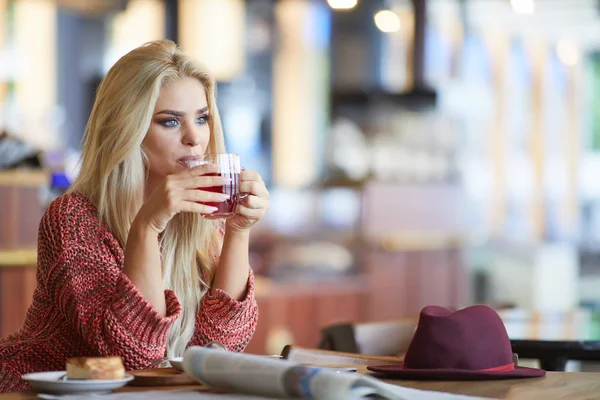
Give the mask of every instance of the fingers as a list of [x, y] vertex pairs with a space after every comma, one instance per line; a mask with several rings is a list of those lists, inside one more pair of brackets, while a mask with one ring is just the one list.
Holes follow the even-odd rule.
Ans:
[[200, 177], [191, 178], [186, 184], [186, 188], [204, 188], [217, 186], [221, 186], [229, 184], [232, 182], [231, 178], [220, 176], [198, 176]]
[[250, 220], [257, 220], [261, 218], [265, 211], [264, 209], [257, 209], [246, 207], [246, 206], [242, 204], [238, 204], [237, 208], [236, 209], [236, 213], [245, 217]]
[[258, 172], [254, 171], [249, 171], [245, 170], [240, 172], [240, 193], [242, 193], [257, 196], [263, 199], [269, 200], [269, 193], [262, 178]]
[[210, 187], [221, 186], [231, 183], [231, 179], [226, 177], [218, 176], [197, 176], [193, 177], [189, 177], [182, 179], [173, 181], [175, 188], [185, 189], [206, 188]]
[[[164, 206], [168, 211], [171, 216], [172, 216], [180, 212], [195, 212], [205, 214], [213, 212], [218, 208], [199, 203], [200, 202], [222, 202], [224, 196], [221, 194], [196, 190], [188, 190], [186, 191], [176, 191], [169, 193], [164, 201]], [[202, 207], [196, 207], [192, 204], [197, 204]], [[195, 192], [202, 192], [200, 193], [193, 193]]]
[[254, 181], [263, 182], [263, 180], [259, 173], [255, 171], [243, 170], [240, 173], [240, 181]]
[[183, 212], [187, 212], [203, 214], [211, 214], [218, 210], [218, 208], [201, 204], [194, 202], [186, 201], [181, 202], [180, 211]]
[[[167, 181], [167, 190], [173, 198], [180, 198], [180, 204], [179, 211], [206, 214], [214, 213], [218, 209], [201, 203], [218, 203], [231, 199], [228, 195], [221, 193], [216, 193], [206, 190], [197, 189], [223, 186], [231, 183], [231, 179], [218, 174], [218, 166], [213, 164], [206, 164], [191, 169], [181, 174], [169, 177]], [[258, 221], [267, 210], [269, 201], [269, 193], [261, 176], [255, 171], [249, 171], [243, 170], [240, 174], [239, 193], [248, 195], [239, 201], [236, 212], [250, 221]]]
[[266, 209], [266, 202], [262, 199], [259, 197], [252, 195], [250, 195], [245, 198], [241, 200], [240, 201], [239, 203], [244, 206], [251, 209]]
[[210, 191], [197, 190], [191, 189], [193, 190], [186, 190], [183, 192], [182, 199], [186, 201], [199, 202], [222, 202], [231, 198], [228, 194], [210, 192]]
[[249, 194], [265, 198], [269, 198], [269, 193], [262, 181], [242, 181], [240, 184], [240, 193], [249, 193]]
[[219, 172], [219, 166], [216, 164], [205, 164], [189, 169], [187, 177], [191, 176], [191, 177], [204, 175], [209, 174], [218, 174]]

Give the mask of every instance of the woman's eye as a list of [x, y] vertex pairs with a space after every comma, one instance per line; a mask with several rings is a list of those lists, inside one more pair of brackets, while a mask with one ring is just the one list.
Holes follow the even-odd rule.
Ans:
[[177, 119], [173, 118], [169, 119], [168, 119], [160, 121], [160, 124], [165, 127], [169, 128], [178, 126], [179, 125], [179, 121]]
[[203, 115], [199, 117], [198, 117], [196, 121], [197, 124], [203, 125], [207, 123], [209, 121], [210, 117], [209, 115]]

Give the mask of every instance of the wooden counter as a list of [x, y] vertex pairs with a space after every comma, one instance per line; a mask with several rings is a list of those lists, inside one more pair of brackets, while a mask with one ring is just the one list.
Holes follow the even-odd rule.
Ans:
[[11, 170], [9, 171], [0, 171], [0, 336], [5, 337], [19, 329], [23, 322], [28, 308], [31, 303], [36, 284], [37, 244], [37, 235], [39, 224], [45, 208], [43, 201], [43, 191], [49, 183], [49, 175], [46, 171], [32, 170]]
[[36, 285], [36, 264], [37, 252], [33, 249], [23, 249], [19, 250], [0, 250], [0, 337], [5, 337], [19, 329], [24, 321], [27, 310], [31, 303]]
[[0, 250], [0, 268], [7, 267], [27, 267], [36, 266], [37, 262], [37, 251], [34, 249], [16, 249], [14, 250]]
[[49, 182], [49, 174], [47, 171], [33, 170], [5, 170], [0, 172], [0, 187], [39, 187], [45, 185]]
[[37, 233], [39, 224], [45, 208], [42, 202], [43, 190], [48, 183], [48, 173], [44, 171], [0, 171], [0, 251], [5, 250], [36, 249]]

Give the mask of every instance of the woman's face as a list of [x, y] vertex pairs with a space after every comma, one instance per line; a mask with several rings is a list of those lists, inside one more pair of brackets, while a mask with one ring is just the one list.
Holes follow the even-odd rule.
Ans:
[[196, 79], [185, 77], [169, 83], [162, 88], [152, 116], [150, 128], [143, 142], [143, 147], [148, 159], [149, 180], [155, 180], [179, 172], [187, 167], [185, 163], [187, 159], [199, 158], [206, 152], [210, 137], [210, 129], [208, 123], [210, 116], [204, 86]]

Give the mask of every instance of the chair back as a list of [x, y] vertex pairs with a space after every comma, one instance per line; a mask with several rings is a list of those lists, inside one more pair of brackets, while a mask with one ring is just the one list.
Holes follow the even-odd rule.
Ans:
[[401, 320], [392, 320], [379, 322], [359, 323], [351, 324], [347, 323], [341, 324], [337, 324], [326, 327], [321, 330], [322, 337], [318, 347], [325, 350], [381, 356], [390, 356], [397, 357], [403, 355], [407, 349], [413, 336], [417, 323], [417, 319], [403, 319]]

